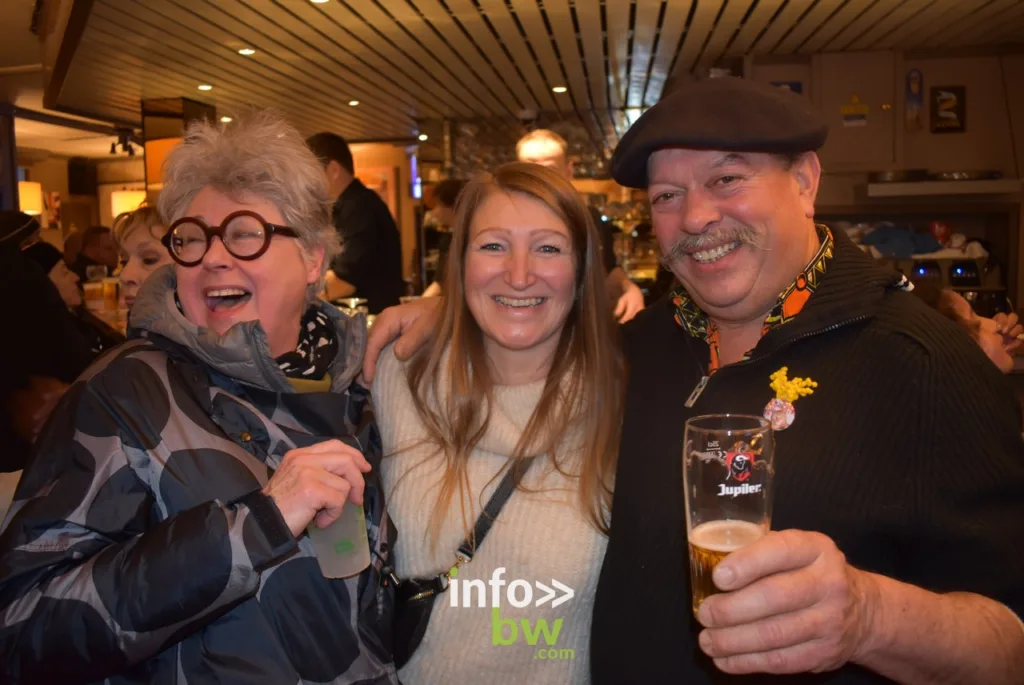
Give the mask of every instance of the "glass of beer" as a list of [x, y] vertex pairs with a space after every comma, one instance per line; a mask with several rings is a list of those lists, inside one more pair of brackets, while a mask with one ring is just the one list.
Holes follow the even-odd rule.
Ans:
[[774, 443], [770, 422], [761, 417], [723, 414], [698, 416], [686, 421], [683, 454], [683, 475], [692, 590], [692, 608], [694, 615], [705, 598], [719, 592], [712, 580], [712, 571], [728, 554], [758, 540], [769, 531], [771, 522]]

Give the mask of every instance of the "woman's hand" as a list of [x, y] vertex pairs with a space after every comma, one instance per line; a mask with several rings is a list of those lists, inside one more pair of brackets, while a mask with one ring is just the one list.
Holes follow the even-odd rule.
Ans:
[[372, 469], [361, 452], [337, 440], [330, 440], [311, 446], [292, 450], [286, 453], [279, 467], [263, 490], [264, 494], [272, 498], [293, 535], [299, 537], [314, 518], [319, 528], [325, 528], [340, 517], [344, 505], [349, 498], [356, 504], [363, 504], [364, 486], [364, 474]]

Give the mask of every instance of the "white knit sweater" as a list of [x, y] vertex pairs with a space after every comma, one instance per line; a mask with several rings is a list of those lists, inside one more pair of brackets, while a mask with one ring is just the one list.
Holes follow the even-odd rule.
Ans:
[[[543, 455], [534, 462], [524, 482], [531, 492], [517, 491], [510, 497], [471, 563], [462, 566], [457, 578], [458, 607], [451, 607], [452, 589], [437, 599], [423, 643], [399, 675], [405, 685], [450, 685], [454, 683], [500, 685], [589, 683], [588, 647], [593, 599], [607, 539], [590, 525], [578, 504], [577, 481], [555, 472]], [[439, 460], [435, 458], [416, 468], [432, 455], [428, 447], [412, 447], [424, 434], [406, 379], [406, 369], [389, 348], [383, 352], [372, 390], [386, 456], [382, 468], [390, 515], [397, 526], [396, 567], [399, 577], [426, 577], [450, 568], [465, 534], [456, 499], [440, 533], [436, 554], [429, 551], [428, 526], [439, 485]], [[468, 468], [474, 508], [470, 515], [470, 526], [501, 479], [495, 477], [506, 463], [540, 397], [544, 382], [498, 387], [487, 433], [471, 456]], [[520, 609], [508, 599], [509, 583], [521, 579], [532, 588], [533, 602]], [[571, 588], [575, 595], [555, 608], [550, 605], [567, 594], [556, 588], [554, 599], [535, 605], [546, 593], [535, 585], [537, 581], [554, 590], [553, 579]], [[504, 568], [498, 611], [501, 621], [494, 623], [490, 579], [497, 568]], [[476, 578], [485, 582], [485, 606], [479, 607], [476, 589], [471, 592], [470, 606], [466, 607], [463, 584]], [[556, 625], [561, 627], [551, 645], [537, 632], [539, 619], [547, 622], [550, 637]], [[520, 582], [512, 597], [522, 603], [526, 590]], [[512, 643], [514, 621], [517, 640]]]

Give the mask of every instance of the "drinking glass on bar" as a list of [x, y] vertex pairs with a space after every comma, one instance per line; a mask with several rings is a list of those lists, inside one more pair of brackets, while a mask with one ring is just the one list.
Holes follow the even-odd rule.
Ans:
[[770, 423], [762, 417], [723, 414], [699, 416], [689, 419], [684, 426], [683, 475], [692, 590], [692, 609], [695, 616], [704, 599], [719, 592], [712, 580], [712, 571], [728, 554], [758, 540], [770, 530], [772, 501], [774, 441]]

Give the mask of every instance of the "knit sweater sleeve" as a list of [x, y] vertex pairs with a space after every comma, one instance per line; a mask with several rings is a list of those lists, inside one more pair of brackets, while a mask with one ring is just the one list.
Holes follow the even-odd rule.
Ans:
[[965, 338], [946, 345], [934, 345], [924, 355], [915, 355], [913, 378], [918, 378], [916, 404], [909, 412], [917, 425], [906, 425], [922, 438], [922, 449], [916, 451], [909, 490], [913, 493], [915, 518], [903, 557], [909, 579], [935, 592], [969, 591], [1004, 603], [1020, 616], [1024, 616], [1024, 529], [1024, 452], [1020, 406], [1010, 386], [978, 348]]
[[378, 413], [377, 417], [382, 439], [384, 457], [394, 454], [399, 447], [410, 439], [413, 426], [419, 425], [406, 375], [406, 364], [397, 359], [392, 346], [388, 346], [381, 352], [378, 363], [378, 369], [372, 385], [372, 397]]

